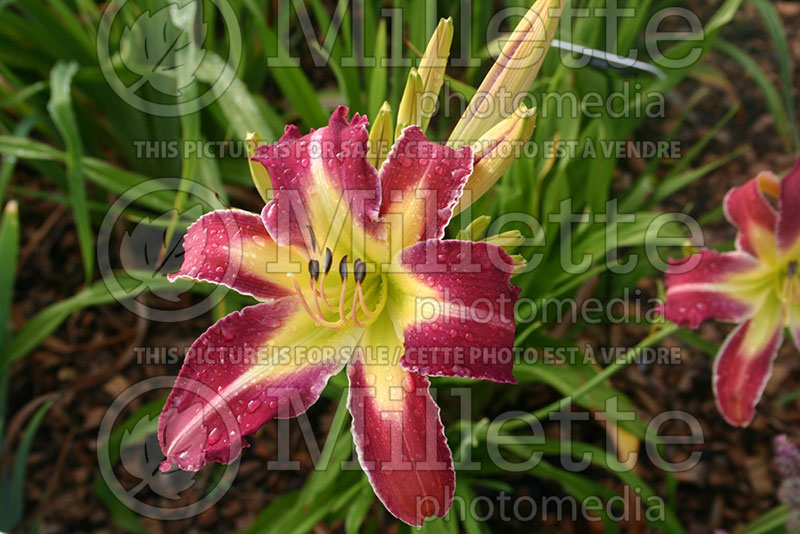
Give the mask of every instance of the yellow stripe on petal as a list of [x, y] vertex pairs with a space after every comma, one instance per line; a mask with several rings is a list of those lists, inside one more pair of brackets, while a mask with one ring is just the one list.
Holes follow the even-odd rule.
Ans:
[[339, 331], [317, 327], [302, 309], [295, 296], [248, 307], [224, 317], [199, 337], [191, 347], [159, 420], [159, 439], [166, 458], [165, 468], [174, 463], [184, 470], [197, 470], [208, 461], [231, 462], [238, 456], [244, 443], [243, 436], [251, 434], [272, 418], [293, 417], [303, 412], [317, 400], [329, 377], [338, 372], [349, 358], [361, 332], [355, 329]]
[[364, 334], [356, 354], [348, 366], [349, 389], [348, 408], [353, 416], [352, 431], [358, 458], [376, 494], [392, 514], [410, 525], [421, 525], [426, 517], [445, 515], [451, 505], [455, 484], [452, 456], [446, 441], [438, 407], [434, 402], [429, 391], [430, 384], [427, 378], [415, 372], [403, 369], [397, 361], [404, 348], [385, 313]]
[[736, 328], [725, 341], [714, 363], [713, 383], [716, 401], [721, 413], [730, 424], [737, 426], [747, 426], [755, 415], [755, 407], [762, 395], [772, 371], [772, 363], [781, 344], [784, 326], [784, 306], [776, 296], [771, 296], [753, 317]]
[[520, 290], [509, 282], [514, 262], [502, 248], [485, 242], [428, 240], [405, 249], [400, 257], [395, 260], [393, 271], [389, 276], [392, 289], [388, 306], [397, 331], [404, 341], [406, 350], [402, 362], [404, 367], [429, 376], [459, 376], [513, 383], [515, 321], [513, 309]]

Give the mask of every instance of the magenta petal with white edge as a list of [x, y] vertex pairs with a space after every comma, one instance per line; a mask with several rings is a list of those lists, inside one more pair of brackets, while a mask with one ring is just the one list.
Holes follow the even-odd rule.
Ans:
[[[275, 197], [265, 208], [262, 215], [268, 230], [279, 244], [291, 243], [302, 250], [311, 251], [312, 243], [308, 228], [312, 228], [318, 244], [328, 243], [332, 250], [343, 228], [347, 231], [353, 222], [361, 229], [365, 223], [377, 220], [380, 202], [380, 185], [377, 172], [366, 159], [368, 135], [366, 117], [356, 114], [349, 121], [346, 107], [340, 106], [333, 113], [327, 126], [302, 136], [296, 127], [288, 126], [284, 135], [276, 144], [258, 147], [254, 160], [263, 164], [269, 172]], [[347, 248], [350, 243], [341, 243], [342, 248]], [[344, 234], [343, 239], [349, 240], [350, 236]]]
[[394, 240], [398, 227], [402, 228], [402, 242], [393, 246], [393, 251], [427, 239], [440, 239], [444, 234], [444, 230], [452, 215], [453, 210], [473, 169], [473, 155], [470, 146], [457, 150], [428, 140], [418, 126], [410, 126], [404, 129], [380, 170], [382, 197], [380, 211], [381, 218], [388, 226], [389, 236]]
[[502, 248], [485, 242], [429, 240], [404, 249], [394, 270], [404, 273], [391, 275], [395, 290], [392, 305], [392, 317], [396, 327], [403, 334], [405, 351], [401, 364], [407, 369], [431, 376], [457, 376], [511, 383], [517, 382], [513, 375], [515, 326], [514, 307], [520, 291], [510, 280], [513, 262]]
[[366, 333], [348, 368], [350, 386], [348, 404], [353, 420], [352, 431], [359, 460], [376, 494], [388, 510], [399, 519], [411, 525], [421, 525], [427, 517], [444, 516], [451, 506], [455, 488], [455, 474], [451, 452], [447, 444], [438, 408], [431, 396], [428, 378], [404, 369], [397, 364], [396, 355], [403, 349], [389, 320], [381, 317]]
[[780, 182], [779, 205], [780, 205], [777, 236], [778, 247], [781, 253], [796, 261], [800, 260], [800, 159], [799, 157], [793, 168]]
[[782, 342], [784, 318], [782, 303], [772, 296], [753, 318], [738, 326], [727, 338], [715, 360], [713, 381], [714, 391], [718, 407], [725, 420], [735, 426], [748, 426], [755, 415], [755, 407], [762, 395], [772, 371], [772, 363]]
[[267, 273], [267, 263], [273, 261], [276, 272], [286, 273], [277, 262], [277, 247], [258, 215], [239, 210], [218, 210], [204, 215], [189, 227], [183, 241], [184, 255], [183, 264], [178, 272], [168, 275], [170, 281], [183, 278], [225, 285], [240, 293], [250, 295], [260, 300], [266, 300], [284, 297], [293, 293], [289, 280], [284, 274]]
[[242, 437], [253, 433], [266, 422], [273, 418], [293, 417], [303, 412], [317, 400], [328, 379], [343, 367], [345, 352], [337, 351], [325, 358], [317, 358], [322, 352], [309, 349], [325, 347], [353, 347], [359, 332], [346, 333], [317, 328], [300, 306], [294, 296], [273, 302], [261, 303], [230, 314], [220, 320], [199, 337], [191, 347], [172, 391], [160, 416], [158, 434], [162, 449], [167, 458], [163, 465], [177, 464], [182, 470], [197, 470], [208, 461], [229, 463], [237, 457], [245, 443]]
[[758, 257], [766, 261], [771, 261], [775, 255], [775, 235], [777, 223], [777, 214], [775, 209], [770, 205], [759, 184], [763, 181], [773, 179], [768, 173], [763, 173], [755, 178], [751, 179], [742, 186], [731, 189], [726, 196], [724, 202], [724, 209], [728, 220], [739, 228], [736, 243], [738, 249]]
[[711, 319], [738, 323], [752, 316], [759, 308], [767, 295], [772, 289], [767, 279], [763, 277], [764, 266], [758, 259], [744, 252], [734, 252], [720, 253], [710, 250], [704, 250], [690, 257], [678, 260], [671, 260], [666, 275], [666, 292], [665, 317], [679, 325], [697, 328], [704, 320]]

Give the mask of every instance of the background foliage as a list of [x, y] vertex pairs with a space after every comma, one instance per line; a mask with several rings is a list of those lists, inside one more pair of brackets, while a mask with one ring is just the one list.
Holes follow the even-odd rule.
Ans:
[[[186, 223], [179, 217], [159, 217], [165, 213], [182, 213], [188, 195], [200, 186], [216, 191], [222, 203], [256, 209], [258, 202], [244, 157], [137, 158], [136, 147], [140, 141], [242, 140], [246, 131], [256, 131], [266, 141], [274, 141], [289, 122], [303, 129], [325, 125], [330, 110], [340, 102], [372, 118], [385, 97], [396, 111], [409, 68], [346, 66], [356, 44], [348, 1], [311, 0], [305, 4], [319, 35], [324, 36], [338, 14], [344, 14], [341, 33], [329, 49], [308, 48], [294, 15], [284, 19], [274, 3], [260, 0], [231, 1], [242, 31], [243, 57], [231, 86], [209, 108], [174, 119], [145, 114], [122, 102], [104, 80], [94, 48], [103, 6], [88, 0], [4, 0], [0, 4], [0, 202], [6, 206], [0, 229], [0, 346], [0, 437], [20, 403], [7, 397], [15, 369], [73, 314], [115, 301], [115, 296], [99, 278], [95, 255], [97, 230], [112, 200], [135, 185], [157, 178], [181, 177], [182, 191], [147, 195], [125, 210], [125, 219], [132, 225], [145, 220], [165, 228], [165, 247], [180, 235]], [[542, 302], [556, 297], [594, 296], [607, 300], [659, 273], [644, 263], [627, 275], [607, 273], [607, 257], [642, 254], [647, 224], [661, 214], [663, 201], [745, 152], [748, 146], [733, 146], [725, 156], [710, 162], [697, 161], [705, 146], [737, 111], [735, 107], [699, 134], [678, 160], [650, 159], [623, 188], [615, 180], [632, 169], [614, 157], [520, 158], [492, 191], [450, 224], [450, 237], [478, 216], [516, 212], [534, 214], [542, 224], [543, 234], [534, 237], [526, 226], [516, 226], [532, 239], [519, 254], [543, 253], [539, 267], [515, 279], [524, 296]], [[485, 470], [459, 473], [457, 495], [462, 498], [523, 486], [531, 480], [550, 480], [579, 501], [595, 494], [607, 499], [627, 486], [667, 499], [667, 514], [649, 526], [659, 532], [685, 532], [676, 510], [675, 480], [668, 474], [648, 482], [634, 472], [608, 472], [618, 483], [600, 485], [594, 473], [571, 473], [558, 466], [558, 437], [534, 446], [524, 440], [521, 419], [503, 427], [517, 436], [499, 444], [508, 457], [526, 458], [533, 450], [543, 451], [545, 460], [525, 474], [508, 477], [486, 462], [487, 425], [493, 415], [526, 406], [526, 386], [544, 382], [564, 398], [537, 408], [527, 417], [543, 418], [571, 402], [587, 410], [602, 411], [606, 398], [617, 397], [621, 409], [635, 408], [634, 402], [607, 379], [632, 362], [633, 351], [609, 366], [524, 364], [515, 369], [520, 386], [512, 387], [439, 378], [435, 385], [470, 387], [474, 404], [465, 421], [456, 398], [440, 395], [448, 439], [457, 459], [470, 451], [474, 460], [484, 459]], [[349, 532], [376, 531], [388, 521], [361, 471], [340, 471], [338, 461], [353, 455], [346, 411], [340, 399], [347, 380], [340, 374], [324, 392], [333, 415], [321, 455], [333, 467], [313, 472], [299, 488], [269, 501], [246, 532], [308, 532], [321, 522]], [[21, 222], [25, 223], [26, 204], [36, 199], [66, 206], [74, 224], [83, 282], [67, 289], [61, 298], [10, 329]], [[366, 20], [363, 42], [365, 57], [387, 57], [394, 32], [402, 32], [404, 57], [415, 58], [429, 38], [428, 13], [455, 19], [454, 51], [468, 50], [483, 61], [479, 65], [449, 69], [449, 90], [470, 96], [490, 63], [485, 36], [491, 15], [505, 6], [527, 7], [527, 1], [473, 2], [470, 19], [457, 2], [398, 1], [390, 5], [403, 8], [402, 28], [378, 18], [384, 1], [363, 0], [356, 16]], [[686, 118], [723, 75], [713, 62], [702, 60], [687, 68], [667, 71], [663, 81], [647, 73], [613, 70], [601, 65], [570, 69], [552, 49], [531, 92], [544, 105], [546, 93], [600, 94], [630, 90], [630, 101], [643, 108], [655, 92], [679, 110], [664, 138], [680, 136]], [[767, 31], [780, 79], [775, 81], [738, 43], [719, 35], [742, 6], [742, 0], [727, 0], [703, 8], [704, 32], [696, 41], [675, 43], [666, 55], [681, 56], [690, 44], [737, 62], [757, 85], [773, 121], [773, 133], [789, 152], [799, 146], [793, 101], [791, 56], [780, 18], [769, 0], [751, 1]], [[8, 457], [0, 479], [3, 508], [0, 530], [35, 529], [44, 509], [25, 499], [26, 460], [35, 448], [37, 429], [53, 403], [69, 392], [54, 391], [21, 417], [25, 428], [4, 447]], [[564, 199], [571, 199], [573, 213], [603, 214], [607, 200], [616, 199], [622, 213], [636, 213], [636, 222], [622, 225], [620, 254], [606, 245], [603, 223], [575, 225], [574, 258], [590, 253], [596, 262], [584, 275], [565, 274], [559, 266], [558, 223], [548, 222]], [[644, 113], [629, 112], [626, 117], [557, 116], [556, 109], [541, 110], [533, 140], [539, 147], [554, 140], [622, 141], [639, 135], [648, 124]], [[519, 347], [576, 346], [585, 323], [561, 324], [552, 316], [549, 322], [521, 322], [516, 338]], [[621, 18], [612, 53], [646, 55], [642, 35], [651, 14], [665, 6], [645, 0], [635, 3], [636, 17]], [[98, 476], [94, 488], [112, 523], [126, 532], [147, 532], [145, 524], [115, 498]], [[578, 18], [563, 38], [596, 49], [608, 49], [603, 19]], [[652, 346], [671, 335], [712, 354], [716, 348], [670, 326], [645, 324], [637, 347]], [[466, 515], [428, 523], [425, 531], [484, 533], [489, 528]], [[590, 443], [571, 441], [565, 444], [575, 457], [592, 451], [594, 468], [604, 472], [610, 452]], [[227, 43], [212, 16], [203, 46], [211, 61], [219, 61]], [[153, 417], [149, 428], [137, 428], [143, 437], [154, 430], [159, 400], [141, 407], [111, 438], [117, 440], [146, 414]], [[780, 532], [787, 512], [779, 506], [746, 532]], [[645, 438], [646, 420], [620, 421], [635, 449]], [[459, 115], [435, 116], [428, 135], [443, 140]], [[132, 284], [146, 276], [150, 292], [168, 287], [162, 274], [119, 273]], [[232, 294], [211, 312], [217, 318], [248, 303]], [[298, 66], [271, 66], [266, 59], [290, 54], [303, 58]], [[688, 78], [696, 82], [689, 98], [678, 97], [673, 88]], [[605, 532], [621, 532], [621, 526], [600, 512]], [[572, 7], [604, 7], [604, 0], [575, 0]], [[291, 28], [291, 50], [284, 49], [280, 29]], [[330, 63], [321, 69], [311, 63], [314, 57], [330, 54]], [[720, 209], [704, 214], [706, 222], [721, 218]], [[196, 76], [205, 84], [212, 82], [201, 69]], [[214, 14], [212, 2], [204, 1], [204, 13]]]

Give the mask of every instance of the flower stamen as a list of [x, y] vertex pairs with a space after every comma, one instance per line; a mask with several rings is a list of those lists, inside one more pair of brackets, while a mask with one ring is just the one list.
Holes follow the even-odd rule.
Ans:
[[363, 294], [361, 292], [361, 285], [366, 276], [366, 264], [358, 257], [354, 262], [353, 269], [353, 273], [356, 286], [354, 290], [351, 310], [351, 314], [354, 324], [363, 329], [363, 325], [359, 322], [357, 315], [357, 307], [359, 300], [359, 294], [362, 294], [361, 298], [363, 301]]
[[364, 328], [364, 324], [363, 326], [358, 319], [357, 314], [358, 294], [358, 290], [354, 291], [351, 309], [351, 315], [353, 322], [356, 326], [360, 328]]
[[321, 309], [319, 301], [319, 297], [316, 286], [316, 281], [319, 277], [319, 262], [313, 259], [308, 262], [311, 291], [314, 296], [316, 314], [312, 309], [305, 297], [295, 274], [290, 274], [297, 294], [303, 307], [306, 312], [317, 324], [332, 328], [339, 328], [345, 323], [341, 318], [335, 322], [330, 321], [326, 319]]
[[363, 293], [360, 283], [356, 288], [356, 292], [358, 296], [360, 307], [363, 313], [370, 319], [374, 318], [375, 314], [368, 309], [365, 303], [365, 299]]
[[339, 301], [339, 314], [341, 320], [345, 320], [346, 316], [344, 307], [346, 294], [347, 278], [347, 255], [342, 257], [339, 266], [339, 270], [341, 281], [341, 287]]
[[328, 299], [324, 284], [326, 275], [329, 273], [332, 265], [332, 253], [330, 248], [326, 248], [323, 260], [322, 271], [319, 278], [319, 295], [322, 299], [322, 303], [325, 309], [330, 312], [336, 313], [337, 311], [328, 301]]

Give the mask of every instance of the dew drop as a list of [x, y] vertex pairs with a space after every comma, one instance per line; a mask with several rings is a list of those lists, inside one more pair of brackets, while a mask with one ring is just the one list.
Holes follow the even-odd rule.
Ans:
[[253, 399], [248, 402], [246, 409], [248, 413], [252, 413], [256, 411], [262, 402], [258, 399]]
[[402, 385], [403, 388], [405, 392], [410, 393], [414, 391], [414, 385], [412, 377], [410, 375], [406, 375], [403, 380]]
[[218, 427], [214, 427], [209, 433], [207, 439], [207, 444], [210, 446], [216, 444], [220, 439], [222, 435]]

